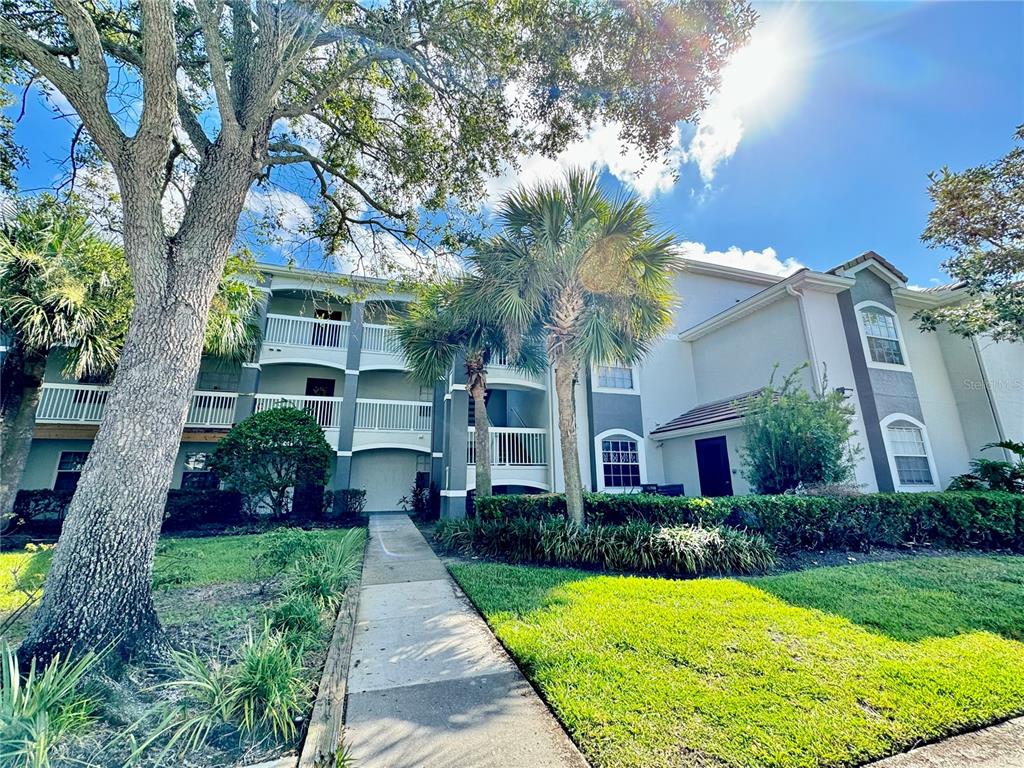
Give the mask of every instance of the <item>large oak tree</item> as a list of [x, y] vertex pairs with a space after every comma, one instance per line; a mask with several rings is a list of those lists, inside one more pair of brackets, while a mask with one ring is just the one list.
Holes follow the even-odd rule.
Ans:
[[[724, 61], [745, 40], [755, 16], [742, 0], [314, 0], [0, 0], [4, 78], [34, 78], [63, 95], [82, 124], [79, 140], [112, 167], [120, 193], [122, 235], [137, 303], [104, 417], [70, 509], [23, 655], [93, 647], [116, 638], [122, 653], [147, 650], [160, 633], [150, 591], [152, 562], [164, 501], [199, 360], [208, 310], [250, 189], [302, 167], [318, 198], [316, 232], [332, 248], [363, 241], [358, 232], [391, 233], [412, 247], [423, 237], [419, 217], [435, 228], [441, 211], [479, 198], [486, 177], [523, 151], [555, 152], [597, 120], [615, 121], [627, 139], [653, 153], [667, 144], [676, 121], [692, 119], [702, 108]], [[447, 243], [444, 230], [431, 243]]]

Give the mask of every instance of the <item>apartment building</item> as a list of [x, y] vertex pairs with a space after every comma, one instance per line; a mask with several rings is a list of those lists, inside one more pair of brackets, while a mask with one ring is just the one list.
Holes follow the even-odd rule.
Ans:
[[[1024, 438], [1024, 345], [920, 332], [911, 316], [920, 308], [961, 300], [964, 292], [955, 285], [925, 290], [909, 289], [906, 276], [880, 255], [868, 252], [825, 273], [804, 269], [784, 278], [709, 263], [686, 261], [674, 280], [679, 299], [672, 328], [641, 366], [601, 366], [583, 373], [576, 392], [582, 477], [589, 489], [624, 493], [657, 484], [691, 495], [743, 494], [749, 490], [742, 473], [743, 397], [764, 387], [776, 365], [784, 373], [807, 361], [803, 384], [811, 389], [841, 388], [854, 406], [859, 457], [855, 479], [865, 490], [908, 491], [942, 489], [969, 464], [989, 441]], [[210, 487], [218, 482], [205, 466], [210, 450], [232, 425], [251, 413], [288, 403], [315, 415], [337, 456], [330, 483], [336, 489], [365, 488], [368, 512], [394, 510], [415, 482], [431, 482], [439, 490], [443, 516], [461, 516], [475, 484], [474, 413], [459, 366], [434, 387], [420, 387], [409, 378], [389, 320], [411, 297], [385, 284], [363, 280], [355, 293], [348, 279], [323, 273], [262, 264], [264, 341], [257, 360], [237, 366], [204, 359], [195, 387], [175, 471], [173, 487]], [[532, 492], [564, 489], [552, 374], [521, 374], [495, 359], [489, 367], [488, 415], [491, 423], [492, 480], [497, 492]], [[107, 387], [63, 379], [58, 358], [48, 368], [23, 488], [74, 488], [103, 411]]]

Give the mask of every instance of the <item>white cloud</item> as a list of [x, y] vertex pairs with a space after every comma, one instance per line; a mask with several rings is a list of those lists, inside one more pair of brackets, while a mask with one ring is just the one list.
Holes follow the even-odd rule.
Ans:
[[687, 241], [678, 246], [680, 254], [683, 258], [720, 264], [727, 266], [780, 276], [787, 276], [805, 266], [793, 258], [780, 259], [773, 247], [767, 247], [760, 251], [752, 250], [743, 250], [734, 245], [724, 251], [708, 250], [705, 244]]
[[245, 207], [251, 213], [260, 218], [268, 217], [273, 218], [286, 232], [294, 234], [302, 232], [314, 223], [313, 213], [308, 203], [299, 194], [279, 188], [270, 188], [266, 189], [252, 188], [247, 195]]

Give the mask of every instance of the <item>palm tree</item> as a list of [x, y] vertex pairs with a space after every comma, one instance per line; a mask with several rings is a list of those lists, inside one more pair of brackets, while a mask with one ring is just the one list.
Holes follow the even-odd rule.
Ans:
[[[0, 331], [6, 334], [11, 353], [5, 358], [0, 449], [0, 522], [10, 517], [31, 444], [44, 376], [51, 351], [59, 347], [65, 349], [63, 374], [74, 379], [108, 376], [116, 366], [133, 306], [130, 274], [120, 246], [103, 237], [90, 225], [85, 211], [73, 203], [62, 205], [47, 196], [20, 208], [0, 226]], [[215, 297], [207, 329], [206, 352], [237, 361], [247, 359], [259, 342], [259, 327], [255, 322], [258, 294], [245, 278], [250, 262], [233, 258]]]
[[539, 323], [544, 329], [548, 357], [554, 367], [567, 506], [571, 519], [583, 523], [582, 483], [578, 455], [574, 387], [584, 366], [614, 363], [629, 365], [639, 361], [669, 326], [672, 301], [671, 274], [678, 264], [671, 235], [656, 232], [645, 205], [631, 195], [613, 199], [602, 194], [595, 174], [573, 170], [562, 181], [515, 189], [504, 197], [496, 212], [500, 231], [487, 248], [469, 255], [471, 266], [482, 282], [491, 313], [513, 335]]
[[492, 494], [489, 420], [486, 409], [487, 364], [498, 355], [507, 357], [509, 366], [530, 373], [543, 371], [547, 363], [538, 335], [525, 332], [512, 337], [490, 311], [479, 281], [471, 276], [427, 286], [409, 306], [406, 314], [396, 319], [397, 333], [412, 377], [421, 384], [432, 385], [446, 376], [460, 355], [464, 361], [467, 391], [474, 401], [475, 418], [476, 495], [488, 496]]

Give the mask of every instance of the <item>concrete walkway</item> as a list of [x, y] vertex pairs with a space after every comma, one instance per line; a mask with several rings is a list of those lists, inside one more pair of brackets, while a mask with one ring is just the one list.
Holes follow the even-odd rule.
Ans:
[[1017, 718], [992, 727], [954, 737], [873, 763], [865, 768], [1021, 768], [1024, 764], [1024, 718]]
[[409, 518], [404, 515], [371, 515], [370, 538], [363, 574], [349, 677], [344, 741], [358, 768], [444, 768], [585, 768], [586, 763], [543, 703], [502, 649]]

